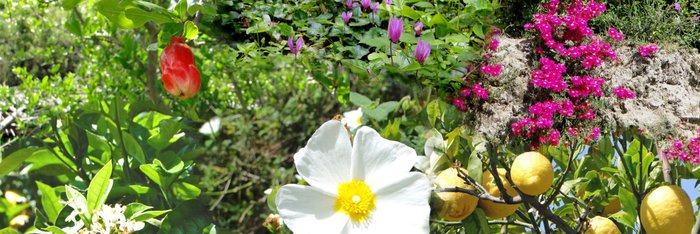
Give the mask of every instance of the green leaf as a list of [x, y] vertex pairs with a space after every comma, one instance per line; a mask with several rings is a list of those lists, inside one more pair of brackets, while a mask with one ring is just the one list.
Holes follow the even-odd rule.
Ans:
[[427, 105], [426, 110], [426, 114], [427, 112], [429, 122], [431, 127], [433, 127], [434, 126], [437, 119], [440, 114], [440, 109], [438, 100], [433, 100]]
[[64, 9], [65, 10], [70, 10], [74, 8], [80, 3], [84, 0], [63, 0], [62, 2], [62, 6]]
[[166, 173], [171, 174], [179, 174], [185, 167], [184, 163], [173, 151], [168, 151], [159, 155], [158, 154], [158, 158], [153, 160], [153, 164], [158, 166], [163, 169]]
[[19, 234], [21, 233], [16, 230], [12, 228], [8, 227], [5, 228], [1, 229], [0, 230], [0, 234]]
[[126, 149], [127, 153], [135, 159], [141, 164], [145, 164], [145, 155], [141, 146], [132, 135], [126, 132], [122, 132], [122, 134], [124, 141], [123, 143]]
[[34, 153], [35, 149], [31, 148], [26, 148], [15, 151], [8, 156], [0, 161], [0, 178], [5, 176], [14, 170], [18, 167], [28, 158]]
[[277, 193], [279, 189], [279, 187], [273, 187], [275, 188], [271, 188], [271, 193], [267, 196], [266, 200], [266, 204], [267, 204], [269, 210], [274, 213], [278, 213], [278, 212], [275, 201]]
[[474, 24], [476, 25], [473, 25], [472, 30], [476, 36], [478, 36], [480, 38], [484, 38], [483, 26], [478, 24]]
[[132, 220], [134, 216], [135, 216], [142, 213], [147, 210], [153, 208], [153, 207], [139, 203], [135, 202], [127, 205], [125, 211], [124, 210], [124, 215], [127, 220]]
[[[69, 185], [65, 185], [65, 190], [67, 199], [70, 201], [78, 207], [83, 207], [87, 210], [87, 201], [84, 195], [77, 190], [71, 186]], [[86, 211], [78, 211], [82, 220], [85, 222], [91, 221], [91, 214]]]
[[[184, 26], [184, 28], [185, 38], [188, 40], [192, 40], [196, 38], [199, 32], [198, 27], [191, 21], [187, 21]], [[185, 2], [186, 2], [186, 0], [182, 0]]]
[[36, 181], [38, 188], [41, 192], [41, 203], [47, 216], [49, 222], [55, 225], [56, 220], [64, 206], [60, 201], [60, 199], [57, 194], [55, 190], [50, 186], [38, 181]]
[[377, 37], [366, 37], [362, 39], [361, 38], [360, 43], [373, 47], [377, 48], [381, 48], [388, 47], [389, 41], [387, 38]]
[[355, 92], [350, 91], [350, 102], [356, 105], [361, 107], [365, 107], [369, 106], [372, 102], [370, 99], [365, 96]]
[[91, 213], [96, 210], [100, 209], [105, 202], [108, 196], [114, 182], [110, 178], [112, 174], [112, 162], [108, 161], [96, 174], [92, 179], [88, 187], [87, 199], [88, 211]]
[[482, 167], [482, 162], [479, 158], [477, 154], [477, 151], [472, 151], [471, 156], [470, 154], [469, 159], [467, 167], [467, 171], [471, 177], [480, 182], [482, 181], [483, 172]]
[[162, 177], [156, 168], [157, 168], [157, 166], [153, 164], [144, 164], [139, 167], [139, 168], [146, 176], [157, 184], [162, 188], [165, 183], [164, 178]]
[[622, 208], [622, 210], [629, 214], [633, 215], [635, 218], [637, 215], [637, 201], [633, 193], [624, 188], [620, 188], [618, 192], [618, 193]]
[[163, 149], [180, 138], [175, 136], [181, 129], [180, 123], [172, 119], [166, 119], [159, 122], [159, 130], [157, 134], [153, 135], [148, 139], [148, 143], [152, 146], [159, 151]]
[[211, 216], [205, 204], [203, 204], [197, 200], [190, 200], [179, 204], [174, 210], [169, 213], [162, 223], [158, 233], [167, 234], [176, 234], [199, 233], [211, 223]]
[[53, 234], [66, 234], [63, 230], [56, 226], [49, 226], [45, 228], [45, 230], [51, 232]]
[[189, 200], [197, 198], [200, 194], [201, 193], [201, 189], [189, 183], [185, 182], [177, 182], [173, 184], [173, 192], [178, 200]]
[[132, 220], [137, 221], [145, 221], [162, 215], [167, 213], [171, 211], [172, 210], [153, 210], [151, 211], [147, 211], [134, 216], [132, 219]]
[[179, 16], [181, 20], [183, 20], [187, 19], [187, 13], [188, 5], [187, 0], [180, 0], [177, 4], [174, 9], [174, 13], [178, 15]]

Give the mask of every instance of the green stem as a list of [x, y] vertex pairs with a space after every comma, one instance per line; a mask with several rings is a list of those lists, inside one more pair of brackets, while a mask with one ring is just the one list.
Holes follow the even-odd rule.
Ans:
[[[119, 91], [117, 91], [115, 95], [114, 112], [115, 110], [115, 121], [117, 128], [118, 136], [120, 140], [120, 146], [124, 160], [123, 163], [122, 168], [124, 172], [125, 176], [125, 181], [129, 184], [131, 180], [130, 179], [129, 155], [125, 145], [120, 121], [119, 112], [120, 102]], [[113, 166], [116, 165], [113, 162]], [[114, 157], [111, 158], [114, 160]]]

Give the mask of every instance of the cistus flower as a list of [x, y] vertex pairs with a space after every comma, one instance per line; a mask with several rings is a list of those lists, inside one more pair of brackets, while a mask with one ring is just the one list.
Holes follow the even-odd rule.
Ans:
[[421, 35], [424, 25], [422, 22], [419, 21], [417, 22], [413, 25], [413, 28], [415, 32], [415, 36], [418, 37]]
[[288, 40], [288, 46], [291, 52], [294, 56], [296, 59], [297, 54], [301, 49], [303, 46], [303, 40], [300, 36], [296, 41], [296, 43], [293, 43], [293, 37], [289, 37]]
[[342, 18], [345, 23], [348, 23], [352, 17], [352, 12], [350, 11], [346, 12], [342, 12], [341, 15]]
[[171, 39], [168, 45], [163, 51], [160, 58], [160, 64], [163, 84], [167, 92], [174, 96], [183, 99], [187, 99], [196, 95], [200, 87], [201, 81], [199, 72], [196, 67], [194, 57], [192, 52], [188, 45], [184, 43], [184, 38], [175, 36]]
[[652, 43], [645, 46], [640, 46], [639, 48], [639, 52], [642, 57], [648, 57], [652, 55], [658, 51], [659, 49], [659, 48], [656, 44]]
[[417, 60], [420, 64], [423, 64], [425, 60], [430, 54], [431, 50], [431, 46], [429, 43], [425, 43], [423, 40], [419, 40], [415, 50], [415, 56]]
[[363, 125], [361, 119], [363, 115], [361, 107], [357, 109], [343, 113], [343, 118], [341, 121], [341, 123], [348, 127], [351, 131], [353, 131], [359, 127]]
[[410, 171], [418, 159], [415, 150], [401, 143], [384, 139], [375, 131], [368, 127], [360, 127], [351, 142], [348, 132], [340, 121], [332, 120], [323, 124], [311, 137], [305, 146], [294, 155], [294, 162], [298, 173], [310, 186], [291, 184], [284, 185], [277, 192], [275, 203], [285, 225], [295, 233], [428, 233], [430, 208], [428, 202], [431, 191], [431, 183], [425, 174]]
[[393, 17], [392, 18], [389, 23], [388, 28], [388, 34], [390, 38], [390, 39], [393, 43], [397, 43], [399, 40], [401, 36], [403, 28], [403, 22], [401, 18]]

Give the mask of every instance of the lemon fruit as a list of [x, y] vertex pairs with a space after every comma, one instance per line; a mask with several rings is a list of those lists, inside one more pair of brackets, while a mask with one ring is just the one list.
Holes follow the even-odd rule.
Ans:
[[[496, 203], [491, 201], [480, 199], [478, 203], [479, 207], [483, 209], [486, 215], [491, 218], [496, 219], [506, 217], [514, 213], [518, 209], [519, 205], [517, 204], [508, 204]], [[490, 195], [497, 197], [501, 197], [501, 193], [491, 173], [488, 170], [483, 172], [482, 185]], [[506, 174], [506, 170], [502, 168], [498, 168], [497, 170], [501, 181], [506, 190], [507, 194], [513, 197], [518, 195], [517, 191], [513, 188], [507, 180], [505, 174]]]
[[688, 196], [682, 188], [674, 185], [665, 185], [657, 188], [648, 193], [644, 198], [641, 204], [640, 213], [640, 219], [643, 226], [647, 233], [652, 234], [660, 233], [669, 234], [685, 234], [690, 232], [695, 221], [693, 215], [693, 207]]
[[[438, 216], [448, 221], [461, 221], [472, 213], [475, 209], [477, 205], [478, 199], [477, 197], [464, 193], [456, 192], [438, 192], [437, 195], [442, 202], [438, 207]], [[435, 181], [440, 188], [452, 188], [457, 187], [470, 190], [474, 190], [473, 186], [465, 184], [464, 180], [458, 176], [458, 171], [454, 168], [448, 168], [439, 173]], [[461, 171], [466, 174], [466, 170], [460, 168]]]
[[610, 200], [608, 205], [604, 208], [603, 212], [603, 216], [608, 216], [615, 213], [619, 212], [621, 209], [621, 204], [619, 198], [612, 198], [614, 199]]
[[530, 195], [535, 196], [546, 192], [553, 182], [554, 174], [552, 166], [549, 160], [541, 154], [537, 152], [526, 152], [516, 157], [512, 164], [510, 173], [513, 182], [518, 189], [524, 193]]
[[621, 234], [621, 232], [615, 224], [614, 222], [607, 218], [599, 216], [596, 216], [589, 220], [589, 226], [585, 233], [586, 234]]

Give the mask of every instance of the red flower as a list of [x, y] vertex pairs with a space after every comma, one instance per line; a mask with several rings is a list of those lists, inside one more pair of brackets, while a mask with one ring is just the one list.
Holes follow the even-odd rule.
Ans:
[[168, 93], [182, 99], [187, 99], [195, 96], [199, 89], [201, 83], [200, 74], [196, 67], [193, 54], [188, 45], [184, 43], [184, 38], [176, 36], [172, 38], [168, 46], [163, 51], [160, 60], [163, 84]]

